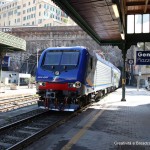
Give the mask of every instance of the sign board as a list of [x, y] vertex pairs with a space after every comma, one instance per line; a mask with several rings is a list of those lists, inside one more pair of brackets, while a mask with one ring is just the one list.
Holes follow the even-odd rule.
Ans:
[[150, 65], [150, 51], [136, 51], [136, 65]]
[[134, 59], [128, 59], [127, 62], [129, 65], [134, 65]]
[[10, 67], [10, 57], [8, 56], [4, 56], [2, 63], [2, 67]]

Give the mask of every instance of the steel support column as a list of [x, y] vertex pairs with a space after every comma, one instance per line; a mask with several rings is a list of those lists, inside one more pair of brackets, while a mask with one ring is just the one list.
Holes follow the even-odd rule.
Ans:
[[127, 53], [126, 45], [124, 42], [122, 52], [123, 63], [122, 74], [122, 97], [121, 101], [126, 101], [125, 96], [125, 89], [126, 79], [125, 66], [126, 55]]

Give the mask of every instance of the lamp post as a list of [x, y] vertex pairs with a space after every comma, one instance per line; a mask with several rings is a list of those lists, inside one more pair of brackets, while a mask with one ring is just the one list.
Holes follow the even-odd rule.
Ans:
[[39, 62], [38, 57], [38, 53], [39, 49], [37, 47], [37, 52], [36, 50], [37, 54], [36, 59], [37, 62], [36, 63], [38, 69], [38, 60]]
[[39, 53], [38, 55], [39, 49], [38, 47], [37, 49], [37, 69], [38, 67], [38, 59]]

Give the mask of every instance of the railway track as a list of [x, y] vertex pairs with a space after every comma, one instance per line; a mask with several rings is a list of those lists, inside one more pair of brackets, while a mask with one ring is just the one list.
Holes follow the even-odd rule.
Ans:
[[20, 108], [26, 106], [34, 104], [36, 104], [38, 99], [40, 98], [36, 95], [28, 95], [24, 94], [26, 95], [15, 95], [14, 97], [10, 96], [12, 97], [0, 97], [0, 112], [4, 112]]
[[0, 124], [0, 127], [6, 126], [6, 125], [14, 123], [18, 121], [32, 116], [37, 115], [46, 111], [48, 110], [42, 109], [36, 109], [23, 113], [17, 115], [12, 117], [7, 117], [9, 118], [5, 119], [5, 122], [4, 120], [2, 124]]
[[4, 126], [0, 128], [0, 150], [17, 150], [25, 148], [27, 146], [54, 129], [67, 121], [80, 112], [88, 107], [89, 105], [76, 112], [60, 112], [46, 111], [39, 114], [34, 115], [17, 121], [10, 124]]
[[55, 113], [47, 111], [37, 115], [23, 119], [11, 124], [5, 126], [0, 128], [0, 150], [13, 149], [21, 149], [26, 146], [34, 140], [37, 139], [43, 135], [49, 130], [47, 129], [51, 129], [55, 127], [66, 117], [67, 113]]

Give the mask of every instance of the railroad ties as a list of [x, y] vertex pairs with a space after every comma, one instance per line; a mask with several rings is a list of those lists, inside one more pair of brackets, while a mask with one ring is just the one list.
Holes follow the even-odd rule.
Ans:
[[14, 95], [13, 97], [12, 95], [5, 97], [7, 96], [1, 97], [0, 98], [0, 112], [5, 112], [16, 109], [30, 105], [35, 104], [36, 104], [39, 98], [39, 96], [38, 95], [24, 94], [17, 94], [19, 95]]

